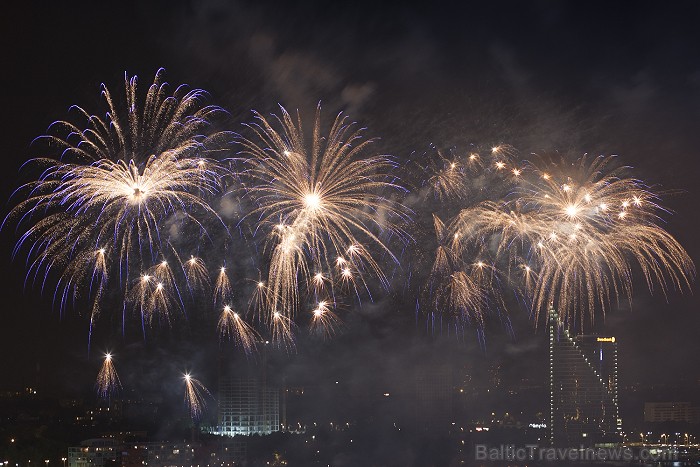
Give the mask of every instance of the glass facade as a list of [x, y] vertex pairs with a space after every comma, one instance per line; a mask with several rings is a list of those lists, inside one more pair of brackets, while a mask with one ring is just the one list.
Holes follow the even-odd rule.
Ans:
[[621, 421], [619, 417], [618, 396], [618, 356], [617, 343], [615, 337], [587, 335], [572, 336], [561, 324], [555, 310], [550, 309], [549, 320], [550, 409], [550, 441], [553, 446], [571, 447], [590, 446], [621, 442]]
[[247, 378], [223, 377], [220, 383], [218, 421], [218, 433], [227, 436], [241, 435], [268, 434], [279, 431], [280, 422], [279, 418], [280, 414], [279, 391], [276, 387], [270, 387], [263, 383], [257, 378]]

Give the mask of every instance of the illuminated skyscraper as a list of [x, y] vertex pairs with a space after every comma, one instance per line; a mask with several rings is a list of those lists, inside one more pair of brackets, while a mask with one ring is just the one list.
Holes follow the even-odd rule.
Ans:
[[561, 324], [556, 310], [550, 309], [549, 315], [550, 383], [550, 418], [549, 423], [550, 441], [553, 446], [577, 447], [581, 445], [588, 446], [621, 442], [621, 422], [618, 405], [618, 363], [617, 342], [615, 338], [589, 335], [572, 336]]
[[261, 344], [261, 359], [257, 362], [236, 362], [232, 356], [220, 351], [219, 387], [218, 402], [218, 414], [217, 427], [210, 432], [227, 436], [241, 435], [269, 434], [280, 430], [280, 392], [278, 387], [268, 381], [267, 372], [267, 342]]
[[218, 434], [230, 436], [239, 435], [268, 434], [279, 431], [280, 424], [279, 413], [280, 415], [279, 392], [278, 387], [270, 387], [258, 378], [252, 377], [224, 377], [220, 383], [218, 422]]

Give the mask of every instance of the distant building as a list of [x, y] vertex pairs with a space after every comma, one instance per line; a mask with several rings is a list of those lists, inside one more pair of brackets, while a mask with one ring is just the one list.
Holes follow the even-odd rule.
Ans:
[[231, 436], [238, 435], [269, 434], [280, 430], [280, 404], [279, 389], [274, 386], [268, 386], [261, 378], [251, 377], [245, 377], [241, 378], [229, 376], [221, 378], [219, 392], [218, 426], [215, 432], [220, 435]]
[[253, 362], [239, 360], [239, 355], [231, 349], [219, 349], [219, 386], [217, 419], [216, 426], [202, 427], [202, 431], [224, 436], [249, 435], [264, 435], [280, 431], [281, 421], [280, 387], [268, 380], [268, 360], [269, 342], [264, 341], [260, 343], [260, 359]]
[[119, 449], [118, 450], [119, 443], [113, 439], [97, 438], [99, 439], [91, 439], [83, 441], [79, 447], [69, 447], [67, 460], [70, 467], [102, 467], [106, 464], [110, 464], [116, 460]]
[[451, 421], [451, 417], [453, 413], [453, 399], [455, 391], [453, 380], [453, 374], [451, 366], [447, 365], [424, 366], [417, 370], [414, 377], [415, 391], [412, 395], [413, 405], [412, 413], [419, 418], [421, 423], [434, 424], [445, 424]]
[[700, 423], [700, 407], [694, 406], [689, 402], [646, 402], [644, 406], [644, 422], [678, 422], [691, 423], [695, 424]]
[[123, 467], [153, 466], [157, 467], [172, 466], [226, 466], [245, 461], [246, 451], [246, 443], [238, 440], [230, 440], [206, 444], [181, 442], [169, 442], [161, 443], [157, 442], [141, 443], [125, 446], [121, 458]]
[[150, 401], [134, 398], [119, 398], [111, 401], [110, 408], [113, 413], [114, 420], [142, 421], [155, 419], [158, 415], [158, 405], [155, 401]]
[[619, 416], [618, 397], [618, 358], [616, 337], [583, 335], [573, 336], [562, 326], [555, 310], [550, 309], [549, 318], [550, 382], [550, 418], [549, 423], [550, 441], [553, 446], [577, 447], [581, 445], [590, 446], [598, 444], [617, 443], [621, 441], [621, 420]]

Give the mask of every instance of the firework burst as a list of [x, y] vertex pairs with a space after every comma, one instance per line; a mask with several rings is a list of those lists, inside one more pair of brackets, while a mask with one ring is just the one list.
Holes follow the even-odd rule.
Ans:
[[416, 195], [410, 198], [416, 204], [413, 228], [417, 241], [405, 258], [413, 272], [412, 278], [419, 283], [417, 306], [428, 314], [428, 326], [435, 326], [437, 316], [441, 330], [443, 316], [458, 328], [468, 323], [482, 326], [487, 311], [499, 314], [506, 311], [498, 286], [502, 276], [483, 244], [466, 240], [468, 232], [461, 232], [453, 227], [454, 218], [467, 203], [476, 203], [480, 200], [505, 196], [522, 177], [522, 164], [516, 161], [517, 152], [510, 146], [502, 144], [484, 149], [463, 153], [454, 150], [442, 151], [434, 147], [409, 162], [406, 167], [407, 176]]
[[[70, 301], [83, 297], [92, 301], [91, 324], [99, 313], [101, 299], [115, 271], [121, 285], [132, 283], [131, 270], [141, 274], [146, 265], [163, 256], [169, 241], [162, 230], [167, 221], [190, 225], [204, 233], [208, 220], [219, 218], [205, 200], [220, 189], [220, 174], [218, 165], [207, 157], [222, 139], [222, 134], [211, 132], [209, 121], [223, 111], [219, 107], [203, 105], [205, 92], [180, 86], [170, 95], [159, 70], [144, 99], [138, 98], [136, 77], [126, 77], [126, 101], [120, 106], [103, 84], [102, 91], [107, 110], [104, 117], [91, 114], [79, 107], [71, 107], [81, 122], [59, 121], [50, 126], [50, 134], [41, 138], [58, 151], [59, 157], [36, 159], [32, 163], [41, 168], [41, 175], [18, 190], [24, 197], [4, 220], [15, 219], [22, 233], [13, 254], [27, 253], [28, 259], [27, 281], [45, 285], [54, 270], [59, 275], [55, 298], [62, 311]], [[160, 308], [160, 297], [151, 294], [151, 308]]]
[[[247, 169], [244, 173], [252, 180], [248, 185], [249, 194], [258, 206], [254, 213], [259, 220], [258, 228], [268, 232], [270, 262], [265, 293], [266, 307], [275, 340], [291, 341], [289, 320], [295, 315], [300, 299], [299, 294], [306, 284], [313, 284], [313, 288], [326, 287], [334, 288], [334, 284], [361, 285], [369, 291], [363, 275], [372, 274], [386, 288], [388, 281], [370, 250], [397, 261], [382, 239], [400, 232], [397, 221], [406, 219], [405, 209], [387, 196], [402, 190], [389, 175], [395, 166], [387, 157], [364, 155], [372, 140], [363, 140], [360, 132], [341, 115], [334, 122], [327, 137], [321, 137], [320, 107], [317, 111], [310, 144], [306, 144], [300, 118], [295, 119], [282, 108], [280, 117], [273, 118], [282, 131], [277, 129], [263, 116], [256, 114], [257, 122], [248, 126], [256, 135], [255, 140], [241, 139]], [[338, 256], [348, 263], [337, 269]]]
[[231, 287], [226, 267], [222, 266], [219, 271], [215, 285], [214, 292], [214, 304], [220, 304], [227, 303], [231, 297]]
[[112, 355], [108, 352], [105, 356], [103, 363], [97, 377], [96, 385], [98, 397], [102, 399], [107, 400], [116, 393], [121, 388], [121, 384], [113, 363]]
[[328, 302], [324, 301], [320, 301], [312, 312], [310, 328], [311, 333], [325, 339], [332, 338], [340, 324], [340, 320], [336, 314], [331, 310]]
[[519, 176], [524, 177], [511, 197], [499, 202], [485, 202], [461, 212], [451, 227], [460, 239], [460, 253], [476, 247], [497, 257], [504, 270], [522, 272], [510, 275], [510, 283], [523, 288], [531, 295], [534, 312], [541, 313], [552, 303], [565, 323], [582, 326], [587, 315], [592, 321], [596, 307], [605, 312], [611, 302], [623, 297], [631, 301], [634, 271], [640, 270], [650, 290], [658, 286], [664, 294], [670, 286], [681, 290], [688, 287], [695, 274], [694, 265], [685, 250], [671, 235], [657, 224], [664, 210], [658, 204], [658, 195], [642, 182], [626, 175], [628, 168], [614, 168], [610, 157], [600, 157], [590, 160], [584, 157], [575, 164], [529, 164]]
[[184, 309], [176, 277], [167, 260], [163, 260], [148, 268], [146, 272], [133, 281], [133, 285], [126, 295], [125, 304], [131, 304], [139, 316], [144, 327], [157, 323], [169, 325], [171, 321], [173, 310], [179, 310]]
[[411, 159], [405, 167], [406, 176], [414, 190], [418, 193], [423, 205], [421, 210], [430, 214], [436, 210], [443, 211], [456, 207], [463, 206], [465, 202], [473, 202], [485, 194], [494, 195], [493, 190], [495, 184], [501, 185], [505, 182], [514, 182], [521, 176], [523, 168], [516, 159], [517, 153], [512, 146], [501, 144], [486, 149], [460, 154], [453, 150], [443, 151], [435, 147], [429, 151]]
[[203, 291], [208, 290], [211, 285], [207, 268], [201, 258], [192, 256], [188, 260], [183, 263], [183, 268], [187, 281], [187, 283], [191, 293], [198, 291]]
[[269, 321], [269, 326], [272, 337], [272, 340], [276, 345], [289, 351], [293, 351], [296, 347], [294, 335], [294, 322], [288, 317], [278, 311], [274, 311], [270, 314]]
[[257, 343], [261, 340], [259, 335], [251, 326], [247, 324], [239, 314], [233, 310], [232, 306], [226, 305], [221, 312], [217, 327], [217, 329], [221, 339], [229, 339], [233, 340], [235, 344], [242, 348], [247, 355], [250, 355], [256, 348]]
[[193, 422], [198, 422], [201, 418], [203, 411], [206, 406], [206, 401], [205, 396], [211, 396], [211, 395], [207, 388], [198, 380], [192, 377], [189, 373], [186, 373], [182, 376], [185, 383], [185, 402]]

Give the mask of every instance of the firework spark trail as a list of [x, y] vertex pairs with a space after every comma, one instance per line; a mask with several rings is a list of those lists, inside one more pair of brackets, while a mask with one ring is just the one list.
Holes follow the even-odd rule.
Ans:
[[[244, 174], [252, 180], [248, 185], [249, 194], [259, 207], [253, 212], [259, 219], [258, 229], [268, 230], [271, 250], [267, 284], [268, 313], [273, 313], [271, 320], [273, 335], [284, 336], [284, 341], [289, 341], [287, 321], [294, 316], [299, 305], [299, 285], [312, 283], [313, 277], [319, 273], [328, 279], [325, 284], [332, 288], [333, 284], [348, 282], [350, 264], [337, 274], [334, 268], [335, 258], [345, 254], [349, 248], [355, 248], [353, 277], [361, 279], [363, 273], [372, 273], [384, 287], [388, 287], [388, 280], [370, 253], [370, 249], [397, 261], [380, 237], [404, 233], [397, 226], [407, 218], [406, 209], [386, 196], [402, 191], [389, 175], [395, 165], [385, 156], [368, 156], [364, 154], [372, 140], [363, 140], [360, 132], [341, 115], [337, 117], [326, 138], [321, 137], [320, 108], [317, 109], [310, 146], [306, 145], [300, 118], [295, 119], [282, 108], [280, 117], [273, 117], [281, 131], [276, 130], [261, 114], [256, 114], [257, 122], [249, 125], [257, 140], [241, 139], [247, 169]], [[275, 318], [275, 312], [285, 319]]]
[[312, 293], [317, 300], [324, 292], [325, 294], [328, 284], [329, 278], [321, 272], [316, 272], [313, 276], [309, 281], [308, 287], [309, 293]]
[[137, 312], [144, 327], [149, 326], [156, 322], [167, 325], [171, 323], [173, 310], [184, 309], [184, 307], [175, 275], [169, 264], [166, 260], [162, 260], [149, 268], [146, 272], [133, 281], [133, 285], [126, 293], [125, 303], [132, 306]]
[[105, 356], [103, 363], [97, 377], [96, 385], [98, 397], [104, 400], [108, 400], [112, 396], [121, 388], [121, 384], [113, 363], [111, 354], [107, 353]]
[[202, 259], [198, 257], [192, 256], [188, 260], [183, 263], [183, 268], [191, 294], [198, 291], [205, 291], [209, 289], [211, 285], [207, 268]]
[[231, 288], [229, 279], [227, 273], [226, 267], [222, 266], [219, 271], [215, 285], [213, 297], [214, 303], [216, 305], [221, 305], [226, 303], [230, 301], [231, 297]]
[[256, 350], [256, 345], [261, 339], [260, 335], [249, 325], [242, 318], [230, 305], [225, 305], [221, 313], [217, 326], [218, 334], [222, 340], [227, 339], [233, 340], [236, 345], [242, 348], [245, 353], [249, 355]]
[[152, 317], [154, 313], [150, 309], [150, 297], [155, 286], [155, 280], [150, 274], [144, 274], [134, 281], [134, 285], [129, 289], [124, 302], [132, 303], [139, 315], [144, 326], [151, 315]]
[[191, 418], [193, 422], [198, 422], [201, 418], [203, 411], [206, 406], [206, 401], [205, 396], [211, 396], [210, 392], [207, 389], [200, 381], [192, 377], [189, 373], [185, 373], [183, 376], [185, 383], [185, 400]]
[[272, 341], [278, 346], [288, 351], [293, 351], [296, 347], [294, 335], [294, 322], [288, 317], [277, 311], [273, 311], [270, 315], [270, 321], [269, 326], [272, 337]]
[[336, 314], [332, 312], [327, 301], [320, 301], [312, 312], [311, 324], [309, 329], [311, 333], [325, 339], [330, 339], [336, 332], [340, 324], [340, 320]]
[[508, 270], [519, 268], [524, 271], [524, 284], [532, 296], [532, 307], [537, 314], [553, 303], [566, 324], [583, 326], [587, 315], [591, 321], [598, 306], [604, 313], [612, 302], [624, 297], [631, 302], [633, 277], [636, 267], [641, 271], [650, 290], [658, 286], [665, 295], [669, 287], [681, 290], [688, 288], [695, 275], [694, 264], [682, 246], [658, 224], [663, 209], [658, 204], [658, 196], [641, 181], [626, 176], [627, 168], [613, 168], [611, 157], [600, 157], [590, 160], [584, 157], [575, 164], [547, 164], [541, 167], [530, 163], [520, 175], [523, 179], [510, 198], [497, 202], [488, 201], [462, 211], [451, 226], [459, 237], [462, 253], [477, 244], [482, 246], [495, 245], [495, 255], [503, 259]]
[[258, 279], [255, 284], [255, 288], [248, 303], [248, 309], [249, 311], [257, 322], [262, 323], [267, 319], [266, 311], [267, 304], [269, 303], [267, 298], [268, 294], [266, 285], [262, 280]]
[[[220, 108], [203, 104], [206, 95], [203, 91], [180, 86], [171, 95], [159, 69], [143, 100], [138, 98], [136, 77], [125, 77], [126, 101], [119, 105], [107, 88], [101, 87], [107, 110], [104, 117], [93, 115], [77, 106], [71, 108], [83, 122], [58, 121], [49, 126], [50, 135], [39, 138], [58, 150], [60, 157], [35, 159], [32, 164], [41, 169], [41, 175], [15, 192], [23, 197], [2, 223], [12, 220], [22, 232], [12, 255], [26, 253], [28, 260], [27, 283], [41, 282], [43, 290], [53, 269], [60, 274], [54, 296], [61, 309], [84, 294], [93, 299], [92, 324], [99, 313], [99, 300], [108, 286], [107, 277], [117, 276], [122, 284], [131, 284], [130, 270], [144, 271], [143, 261], [153, 261], [165, 253], [161, 229], [168, 218], [177, 215], [201, 231], [205, 231], [207, 221], [220, 219], [205, 199], [220, 191], [221, 172], [218, 164], [206, 157], [225, 140], [224, 134], [211, 132], [210, 121], [224, 112]], [[102, 251], [104, 258], [90, 259], [94, 251]], [[86, 285], [96, 285], [84, 293]]]
[[433, 280], [438, 277], [442, 277], [451, 273], [453, 269], [455, 261], [455, 255], [446, 238], [445, 239], [446, 231], [444, 223], [436, 214], [433, 214], [433, 218], [435, 234], [437, 241], [437, 246], [434, 260], [431, 269], [430, 280]]

